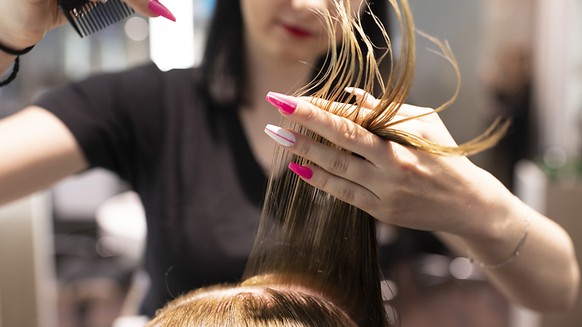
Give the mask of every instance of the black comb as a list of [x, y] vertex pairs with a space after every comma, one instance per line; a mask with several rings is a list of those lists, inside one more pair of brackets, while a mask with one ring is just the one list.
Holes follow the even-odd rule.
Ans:
[[120, 0], [101, 0], [97, 1], [81, 0], [59, 0], [58, 3], [69, 22], [81, 37], [87, 36], [130, 16], [134, 13], [133, 9]]

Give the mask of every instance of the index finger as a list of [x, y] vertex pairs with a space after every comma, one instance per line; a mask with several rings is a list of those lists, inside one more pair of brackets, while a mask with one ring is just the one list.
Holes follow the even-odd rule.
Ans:
[[308, 96], [304, 96], [299, 98], [307, 102], [333, 114], [339, 116], [349, 119], [360, 125], [365, 118], [372, 110], [364, 106], [360, 105], [356, 105], [348, 103], [336, 102], [320, 98], [312, 97]]
[[[381, 143], [381, 139], [355, 122], [347, 118], [334, 114], [340, 112], [350, 114], [357, 114], [357, 106], [312, 98], [299, 98], [272, 92], [267, 95], [267, 100], [276, 107], [284, 114], [286, 118], [301, 125], [323, 137], [333, 143], [345, 149], [358, 154], [369, 160], [377, 153], [378, 148]], [[325, 110], [317, 106], [324, 105]]]

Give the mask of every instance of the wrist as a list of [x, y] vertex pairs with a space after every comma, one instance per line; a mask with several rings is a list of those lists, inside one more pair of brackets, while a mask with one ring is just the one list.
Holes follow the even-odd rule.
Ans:
[[488, 172], [477, 167], [478, 171], [471, 173], [473, 184], [472, 185], [473, 192], [468, 192], [465, 194], [472, 194], [466, 200], [465, 211], [466, 223], [458, 225], [459, 229], [452, 233], [466, 241], [471, 242], [498, 244], [512, 238], [512, 233], [522, 227], [522, 222], [519, 218], [522, 210], [521, 202], [516, 200], [516, 198], [501, 182]]
[[504, 267], [510, 264], [517, 259], [520, 255], [524, 245], [528, 237], [530, 226], [530, 216], [529, 209], [525, 205], [521, 204], [520, 200], [516, 198], [516, 202], [519, 202], [521, 207], [523, 207], [523, 217], [522, 217], [524, 226], [523, 229], [523, 234], [519, 241], [515, 247], [512, 253], [508, 255], [505, 259], [501, 261], [497, 261], [490, 263], [480, 260], [472, 253], [471, 249], [468, 249], [467, 254], [470, 261], [474, 264], [482, 268], [493, 269], [499, 269]]
[[474, 201], [467, 206], [472, 211], [468, 215], [470, 222], [461, 231], [457, 231], [456, 236], [461, 238], [465, 246], [466, 253], [478, 266], [494, 269], [501, 268], [515, 260], [519, 255], [523, 247], [529, 231], [531, 209], [515, 196], [500, 182], [484, 170], [483, 179], [475, 178], [476, 184], [481, 186], [480, 192], [475, 193]]

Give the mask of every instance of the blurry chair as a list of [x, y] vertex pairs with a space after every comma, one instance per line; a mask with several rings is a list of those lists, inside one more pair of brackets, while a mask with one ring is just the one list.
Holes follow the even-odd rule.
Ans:
[[[529, 160], [522, 160], [516, 167], [516, 193], [524, 202], [553, 219], [569, 233], [573, 241], [577, 256], [578, 262], [582, 262], [582, 223], [579, 216], [582, 211], [582, 183], [578, 178], [571, 176], [561, 179], [550, 179], [537, 164]], [[533, 318], [532, 323], [515, 326], [534, 327], [538, 326], [545, 327], [577, 327], [581, 325], [582, 317], [582, 298], [580, 294], [574, 307], [566, 312], [541, 314], [529, 313]]]
[[117, 195], [103, 202], [97, 210], [96, 215], [99, 251], [107, 255], [116, 256], [125, 269], [134, 270], [131, 283], [119, 316], [113, 323], [113, 327], [128, 327], [143, 326], [147, 319], [137, 315], [140, 304], [149, 286], [149, 280], [146, 273], [140, 268], [142, 260], [147, 230], [144, 210], [138, 195], [131, 190]]
[[37, 194], [0, 207], [0, 326], [57, 327], [56, 287], [55, 270], [53, 258], [53, 243], [50, 219], [50, 204], [45, 194]]

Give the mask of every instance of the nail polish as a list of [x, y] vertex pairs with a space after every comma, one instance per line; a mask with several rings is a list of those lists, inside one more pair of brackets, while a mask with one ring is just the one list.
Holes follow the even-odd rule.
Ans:
[[307, 180], [311, 179], [313, 175], [313, 171], [308, 167], [297, 164], [293, 162], [289, 163], [288, 168], [302, 178]]
[[274, 92], [269, 92], [266, 97], [267, 101], [268, 101], [282, 112], [286, 114], [292, 114], [295, 110], [297, 106], [297, 102], [295, 98], [290, 96]]
[[267, 124], [264, 130], [264, 132], [274, 140], [281, 145], [286, 147], [290, 147], [294, 145], [296, 141], [295, 135], [291, 131], [287, 130], [275, 125]]
[[163, 17], [174, 22], [176, 21], [176, 20], [175, 16], [171, 13], [169, 9], [168, 9], [157, 0], [149, 0], [148, 7], [149, 10], [156, 15], [162, 16]]

